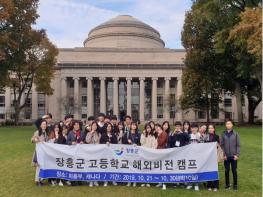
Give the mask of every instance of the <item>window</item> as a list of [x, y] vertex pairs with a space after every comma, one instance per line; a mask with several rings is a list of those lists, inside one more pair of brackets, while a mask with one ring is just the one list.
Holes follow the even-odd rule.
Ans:
[[157, 88], [162, 88], [163, 86], [163, 81], [161, 80], [157, 80]]
[[225, 98], [224, 101], [224, 106], [227, 107], [232, 107], [232, 99], [230, 98]]
[[83, 81], [82, 82], [82, 88], [87, 88], [87, 81], [85, 80]]
[[176, 86], [176, 80], [175, 79], [171, 79], [170, 82], [170, 88], [175, 88]]
[[206, 117], [206, 112], [204, 111], [198, 111], [198, 119], [205, 119]]
[[0, 114], [0, 119], [5, 119], [5, 114], [1, 113]]
[[86, 107], [87, 105], [87, 96], [82, 96], [81, 99], [81, 103], [82, 107]]
[[157, 98], [157, 118], [163, 118], [163, 96], [162, 95], [158, 95]]
[[83, 119], [87, 119], [87, 114], [82, 114], [81, 117]]
[[74, 88], [74, 80], [69, 80], [69, 88]]
[[225, 119], [232, 119], [232, 112], [225, 112]]
[[176, 105], [175, 107], [176, 104], [175, 99], [175, 94], [170, 94], [170, 118], [174, 118], [175, 116]]
[[0, 107], [5, 107], [5, 96], [0, 96]]

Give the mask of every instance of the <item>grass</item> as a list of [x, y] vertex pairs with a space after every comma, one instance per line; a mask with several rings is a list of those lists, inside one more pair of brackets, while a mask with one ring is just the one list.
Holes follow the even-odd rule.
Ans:
[[[31, 160], [34, 149], [34, 145], [30, 141], [32, 135], [35, 129], [34, 127], [0, 127], [0, 196], [6, 197], [13, 196], [37, 197], [46, 196], [61, 196], [65, 197], [70, 196], [97, 196], [101, 197], [105, 196], [110, 197], [123, 196], [127, 197], [136, 196], [180, 196], [232, 196], [244, 197], [257, 196], [262, 196], [262, 136], [261, 127], [257, 126], [248, 126], [244, 127], [236, 128], [240, 135], [241, 139], [241, 155], [238, 164], [238, 181], [239, 190], [236, 192], [231, 189], [227, 191], [223, 190], [224, 184], [224, 169], [222, 164], [219, 165], [220, 175], [220, 190], [217, 192], [206, 191], [201, 187], [199, 192], [192, 191], [188, 191], [182, 188], [176, 188], [168, 187], [166, 191], [163, 191], [159, 188], [152, 187], [150, 188], [142, 188], [138, 187], [134, 188], [129, 188], [125, 186], [110, 186], [106, 188], [102, 187], [96, 187], [90, 188], [87, 186], [64, 187], [62, 188], [46, 186], [40, 187], [36, 187], [34, 183], [34, 175], [35, 171], [33, 167], [31, 167]], [[223, 130], [222, 126], [217, 128], [219, 134]], [[232, 183], [232, 175], [231, 180]]]

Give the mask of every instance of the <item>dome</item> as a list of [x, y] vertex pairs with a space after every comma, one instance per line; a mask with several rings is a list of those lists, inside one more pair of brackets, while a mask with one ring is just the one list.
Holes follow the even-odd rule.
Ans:
[[84, 47], [107, 48], [164, 48], [165, 44], [161, 38], [159, 32], [150, 26], [133, 17], [129, 15], [120, 15], [96, 27], [90, 31], [88, 37], [84, 42]]

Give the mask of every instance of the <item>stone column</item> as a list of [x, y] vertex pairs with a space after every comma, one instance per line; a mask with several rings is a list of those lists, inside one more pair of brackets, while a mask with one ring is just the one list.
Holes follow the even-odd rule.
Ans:
[[114, 80], [113, 84], [113, 112], [118, 118], [119, 116], [119, 104], [118, 99], [119, 101], [118, 86], [118, 82], [119, 78], [116, 77], [112, 79]]
[[90, 117], [88, 116], [93, 116], [94, 114], [94, 101], [93, 86], [93, 80], [92, 82], [93, 78], [92, 77], [88, 77], [86, 78], [87, 82], [87, 116]]
[[183, 111], [181, 110], [180, 101], [179, 102], [180, 97], [182, 94], [182, 86], [181, 77], [177, 77], [177, 87], [176, 91], [177, 90], [176, 94], [177, 102], [177, 113], [176, 120], [178, 121], [182, 121], [183, 119]]
[[140, 108], [139, 113], [139, 118], [141, 123], [144, 122], [144, 112], [145, 96], [145, 84], [144, 82], [145, 78], [143, 77], [144, 78], [139, 78], [140, 82], [140, 97], [139, 110]]
[[79, 77], [73, 77], [74, 83], [74, 119], [79, 119], [79, 113], [80, 109], [79, 100]]
[[164, 109], [163, 114], [164, 120], [170, 121], [170, 82], [171, 78], [170, 77], [166, 77], [165, 79], [164, 92]]
[[65, 115], [66, 115], [65, 107], [67, 96], [67, 79], [66, 77], [62, 77], [61, 80], [61, 98], [60, 96], [61, 100], [61, 117], [63, 121]]
[[106, 78], [104, 77], [100, 77], [100, 112], [102, 113], [106, 113]]
[[153, 121], [157, 121], [157, 82], [158, 78], [157, 77], [153, 77], [152, 80], [152, 119]]
[[10, 87], [6, 87], [5, 90], [5, 119], [11, 119], [11, 101], [12, 103], [11, 94], [11, 89]]
[[129, 116], [133, 115], [131, 113], [131, 86], [132, 78], [126, 78], [127, 84], [127, 115], [131, 115]]
[[31, 105], [32, 109], [32, 114], [31, 116], [32, 120], [36, 120], [38, 117], [38, 93], [37, 93], [35, 84], [33, 82], [32, 90], [31, 99], [32, 107]]

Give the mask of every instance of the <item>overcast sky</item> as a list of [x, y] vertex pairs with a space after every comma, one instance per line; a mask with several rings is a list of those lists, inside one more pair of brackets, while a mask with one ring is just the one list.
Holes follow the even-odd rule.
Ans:
[[185, 12], [189, 10], [191, 6], [191, 0], [40, 0], [40, 3], [38, 12], [40, 16], [37, 22], [37, 28], [43, 28], [47, 30], [48, 37], [60, 48], [83, 47], [83, 42], [87, 36], [89, 31], [96, 26], [120, 14], [128, 14], [148, 24], [156, 29], [160, 32], [162, 38], [165, 42], [167, 48], [182, 48], [181, 41], [181, 33], [185, 15]]

